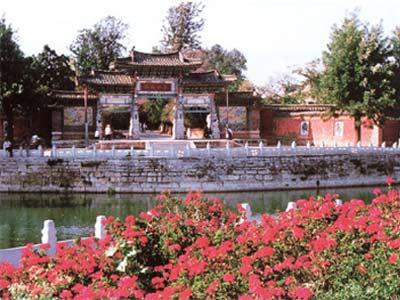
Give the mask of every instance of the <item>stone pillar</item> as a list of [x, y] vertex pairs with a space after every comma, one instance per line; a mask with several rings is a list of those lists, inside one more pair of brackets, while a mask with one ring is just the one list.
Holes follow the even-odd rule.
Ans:
[[173, 135], [173, 139], [185, 139], [184, 117], [183, 106], [183, 97], [181, 93], [179, 93], [177, 97], [175, 110], [174, 117]]
[[99, 134], [99, 139], [102, 139], [103, 137], [103, 131], [102, 116], [101, 105], [97, 105], [96, 114], [96, 129], [94, 130], [97, 130]]
[[212, 135], [210, 136], [214, 139], [219, 139], [220, 137], [220, 131], [218, 118], [214, 98], [211, 98], [210, 100], [211, 126]]
[[129, 129], [129, 135], [130, 139], [139, 139], [140, 137], [140, 130], [139, 117], [138, 108], [136, 104], [136, 100], [137, 96], [136, 94], [132, 97], [131, 108], [130, 124]]
[[247, 121], [246, 128], [247, 126], [246, 130], [250, 131], [253, 130], [253, 121], [251, 117], [252, 115], [252, 109], [249, 105], [246, 109], [246, 115]]

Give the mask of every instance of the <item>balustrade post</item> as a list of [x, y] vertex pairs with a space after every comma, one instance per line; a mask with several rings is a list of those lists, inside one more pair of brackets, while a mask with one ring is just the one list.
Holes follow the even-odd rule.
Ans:
[[249, 154], [249, 146], [247, 141], [246, 140], [245, 147], [245, 155], [248, 156]]
[[294, 202], [288, 202], [287, 209], [286, 207], [286, 212], [287, 212], [293, 209], [293, 210], [297, 208], [297, 204]]
[[186, 156], [190, 157], [191, 155], [191, 150], [190, 145], [188, 142], [186, 145]]
[[113, 143], [111, 150], [111, 154], [113, 159], [115, 158], [115, 146]]
[[252, 216], [252, 211], [250, 205], [247, 203], [240, 203], [239, 206], [242, 210], [242, 217], [240, 219], [239, 223], [243, 223], [244, 220], [250, 220]]
[[56, 235], [57, 231], [56, 232], [55, 224], [53, 220], [46, 220], [45, 219], [43, 228], [41, 232], [42, 233], [41, 242], [43, 244], [49, 244], [50, 247], [47, 252], [48, 255], [54, 255], [56, 252], [57, 239]]
[[96, 144], [93, 148], [93, 159], [97, 159], [97, 149]]
[[23, 157], [23, 148], [20, 144], [19, 148], [18, 153], [20, 157]]
[[306, 147], [309, 149], [310, 147], [311, 149], [311, 145], [310, 141], [307, 141]]
[[230, 143], [228, 140], [226, 143], [226, 151], [227, 157], [230, 157], [231, 156], [231, 152]]
[[356, 148], [360, 148], [361, 146], [361, 141], [358, 141], [356, 146], [358, 147]]
[[130, 154], [131, 158], [134, 158], [135, 156], [135, 151], [133, 146], [131, 146], [130, 149]]
[[277, 148], [280, 149], [281, 147], [281, 142], [279, 139], [277, 143]]
[[52, 145], [51, 156], [52, 158], [56, 158], [57, 156], [57, 149], [55, 144]]
[[211, 147], [210, 142], [207, 142], [206, 146], [208, 158], [209, 157], [211, 156]]
[[292, 150], [295, 150], [296, 148], [296, 142], [294, 141], [292, 141], [291, 146]]
[[154, 155], [154, 149], [152, 143], [149, 143], [149, 149], [150, 157], [153, 157]]
[[260, 141], [259, 144], [259, 154], [261, 157], [264, 153], [264, 146], [262, 141]]
[[39, 156], [42, 157], [44, 156], [43, 146], [41, 145], [39, 145], [38, 148]]
[[106, 217], [102, 215], [96, 217], [95, 230], [95, 238], [100, 239], [101, 239], [105, 238], [106, 234], [105, 225]]
[[72, 150], [71, 148], [72, 155], [72, 159], [75, 160], [76, 158], [76, 149], [75, 145], [72, 145]]
[[386, 142], [384, 141], [383, 143], [382, 141], [381, 148], [386, 148]]

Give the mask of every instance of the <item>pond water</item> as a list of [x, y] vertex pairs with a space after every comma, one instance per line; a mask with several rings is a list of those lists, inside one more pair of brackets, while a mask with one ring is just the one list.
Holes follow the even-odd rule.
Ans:
[[[126, 194], [116, 195], [94, 194], [0, 194], [0, 249], [5, 248], [20, 246], [30, 242], [36, 243], [40, 242], [41, 230], [44, 220], [51, 219], [55, 221], [57, 229], [57, 236], [59, 240], [74, 238], [93, 234], [96, 215], [113, 215], [122, 218], [129, 214], [137, 215], [141, 212], [149, 210], [156, 202], [157, 195], [149, 194]], [[224, 201], [228, 207], [236, 207], [236, 204], [246, 202], [250, 204], [254, 213], [273, 213], [286, 208], [288, 202], [318, 194], [315, 190], [297, 190], [293, 191], [276, 191], [232, 193], [204, 194], [208, 197], [216, 197]], [[344, 201], [354, 198], [362, 199], [368, 201], [373, 198], [371, 187], [366, 188], [343, 188], [320, 190], [320, 195], [328, 192], [339, 194]], [[179, 197], [185, 197], [182, 193]]]

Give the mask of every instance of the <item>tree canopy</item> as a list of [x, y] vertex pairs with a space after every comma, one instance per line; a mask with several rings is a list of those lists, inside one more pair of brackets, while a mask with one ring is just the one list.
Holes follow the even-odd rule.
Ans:
[[399, 106], [400, 104], [400, 26], [396, 27], [390, 40], [390, 42], [392, 46], [392, 51], [394, 68], [393, 72], [394, 72], [392, 79], [392, 87], [395, 91], [395, 96], [396, 102]]
[[5, 18], [0, 18], [0, 46], [1, 44], [0, 53], [0, 105], [1, 111], [5, 114], [8, 125], [6, 129], [6, 135], [8, 139], [12, 141], [13, 137], [13, 112], [24, 107], [23, 101], [27, 99], [22, 96], [24, 92], [24, 78], [25, 58], [17, 42], [15, 33], [10, 24], [7, 24]]
[[169, 8], [162, 29], [163, 36], [161, 43], [164, 52], [169, 51], [178, 51], [187, 48], [200, 48], [201, 45], [199, 32], [204, 28], [204, 19], [200, 17], [204, 7], [201, 3], [183, 2], [178, 5]]
[[207, 52], [208, 66], [209, 68], [218, 70], [222, 74], [234, 74], [237, 78], [237, 82], [233, 85], [232, 89], [237, 90], [241, 83], [245, 78], [244, 71], [248, 70], [247, 69], [247, 61], [243, 53], [236, 49], [228, 50], [224, 49], [221, 45], [217, 44], [208, 49]]
[[47, 93], [51, 90], [70, 90], [74, 89], [74, 78], [75, 74], [71, 67], [70, 59], [66, 56], [62, 54], [58, 55], [55, 50], [51, 49], [48, 45], [44, 45], [42, 52], [37, 55], [33, 57], [32, 66], [36, 71], [37, 75], [37, 88], [43, 92]]
[[336, 110], [347, 111], [356, 121], [356, 126], [359, 130], [361, 123], [361, 117], [366, 116], [373, 120], [379, 125], [384, 121], [384, 111], [393, 106], [395, 102], [393, 89], [390, 84], [393, 73], [393, 67], [390, 61], [390, 48], [387, 39], [383, 37], [383, 31], [381, 25], [369, 27], [361, 23], [356, 15], [346, 18], [340, 26], [334, 26], [328, 48], [323, 54], [322, 62], [324, 66], [324, 70], [321, 75], [319, 88], [320, 96], [325, 102], [334, 104]]
[[82, 29], [77, 37], [70, 47], [72, 53], [75, 61], [75, 68], [80, 75], [88, 75], [93, 69], [106, 70], [109, 68], [110, 63], [114, 61], [117, 57], [121, 56], [124, 50], [126, 49], [123, 42], [126, 37], [126, 32], [128, 28], [128, 25], [115, 17], [111, 16], [108, 16], [95, 25], [92, 29]]

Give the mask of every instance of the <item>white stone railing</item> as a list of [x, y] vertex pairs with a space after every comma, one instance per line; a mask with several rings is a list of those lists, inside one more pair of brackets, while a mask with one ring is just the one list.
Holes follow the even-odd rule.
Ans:
[[[213, 148], [209, 141], [204, 148], [194, 148], [188, 143], [185, 149], [180, 148], [173, 145], [164, 149], [157, 149], [150, 145], [146, 150], [137, 150], [132, 147], [129, 149], [116, 149], [114, 145], [108, 150], [101, 150], [75, 147], [58, 149], [54, 146], [48, 150], [44, 150], [40, 147], [36, 150], [26, 150], [21, 148], [13, 151], [14, 158], [29, 157], [43, 157], [69, 159], [113, 159], [143, 157], [168, 157], [172, 158], [187, 157], [223, 157], [227, 158], [232, 157], [263, 156], [324, 155], [359, 154], [400, 154], [400, 148], [396, 142], [392, 147], [386, 147], [385, 141], [380, 147], [372, 146], [361, 146], [359, 143], [354, 146], [350, 145], [346, 146], [335, 146], [325, 147], [324, 145], [318, 146], [297, 146], [295, 142], [292, 142], [291, 146], [282, 146], [279, 141], [276, 147], [270, 146], [264, 146], [261, 141], [258, 146], [250, 146], [246, 143], [243, 147], [232, 146], [228, 141], [225, 147]], [[0, 157], [4, 158], [8, 157], [8, 153], [4, 150], [0, 150]]]
[[[56, 230], [55, 224], [53, 220], [45, 220], [44, 223], [43, 228], [41, 231], [41, 244], [33, 245], [33, 249], [39, 249], [40, 245], [43, 244], [48, 244], [50, 248], [46, 251], [49, 255], [53, 255], [56, 253], [57, 243], [62, 243], [73, 244], [74, 240], [57, 241]], [[0, 249], [0, 263], [4, 262], [8, 262], [14, 265], [14, 266], [18, 266], [22, 253], [25, 247], [19, 247], [4, 249]], [[103, 239], [106, 235], [104, 223], [105, 219], [105, 216], [98, 216], [95, 223], [94, 230], [95, 234], [94, 237], [98, 239]]]

